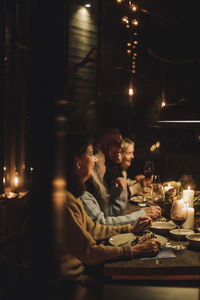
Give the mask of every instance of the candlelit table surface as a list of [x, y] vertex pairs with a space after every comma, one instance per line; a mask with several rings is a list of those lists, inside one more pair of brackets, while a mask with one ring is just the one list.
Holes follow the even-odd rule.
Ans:
[[[179, 242], [187, 248], [181, 251], [176, 251], [172, 250], [176, 257], [174, 258], [150, 259], [133, 259], [129, 261], [121, 261], [104, 264], [104, 275], [110, 277], [114, 280], [200, 280], [200, 250], [190, 248], [189, 244], [186, 240]], [[130, 202], [127, 207], [123, 214], [126, 214], [137, 210], [142, 208]], [[172, 246], [177, 244], [177, 239], [168, 234], [166, 237], [168, 241]], [[197, 216], [195, 216], [195, 220], [198, 228], [200, 225], [200, 218], [197, 212]]]
[[[174, 250], [174, 254], [177, 256], [174, 258], [148, 259], [133, 259], [129, 261], [120, 261], [108, 263], [104, 264], [104, 275], [110, 277], [115, 280], [200, 280], [200, 251], [192, 250], [188, 248], [179, 252]], [[181, 242], [181, 244], [187, 245], [187, 242]], [[177, 242], [170, 240], [173, 244]]]

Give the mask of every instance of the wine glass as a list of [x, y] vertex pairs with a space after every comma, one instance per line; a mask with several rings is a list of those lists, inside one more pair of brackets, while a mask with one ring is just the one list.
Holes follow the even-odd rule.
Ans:
[[145, 178], [151, 178], [152, 174], [154, 174], [155, 166], [154, 167], [154, 162], [152, 161], [146, 161], [144, 165], [144, 172]]
[[178, 227], [178, 244], [172, 247], [174, 249], [179, 251], [184, 249], [186, 248], [182, 245], [180, 245], [180, 226], [186, 221], [188, 214], [188, 207], [186, 202], [182, 199], [174, 200], [171, 209], [170, 215], [171, 219]]
[[164, 197], [164, 189], [162, 184], [159, 179], [159, 176], [158, 175], [154, 175], [153, 178], [151, 186], [151, 190], [150, 195], [151, 193], [152, 201], [157, 205], [161, 205], [162, 201], [163, 203]]

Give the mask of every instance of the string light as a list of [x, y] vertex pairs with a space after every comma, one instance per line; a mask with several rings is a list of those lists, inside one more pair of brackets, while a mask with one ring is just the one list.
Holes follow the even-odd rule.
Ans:
[[[140, 43], [140, 41], [135, 37], [138, 36], [138, 29], [135, 28], [139, 25], [138, 17], [138, 13], [139, 7], [137, 4], [137, 0], [125, 0], [127, 1], [121, 0], [117, 0], [115, 1], [119, 4], [124, 3], [129, 5], [129, 8], [131, 12], [128, 16], [123, 16], [121, 20], [125, 25], [127, 29], [130, 29], [131, 38], [127, 42], [126, 44], [127, 46], [126, 52], [129, 56], [131, 53], [131, 62], [130, 60], [131, 65], [129, 69], [129, 73], [130, 72], [135, 75], [136, 71], [136, 59], [138, 54], [136, 48]], [[129, 90], [129, 96], [131, 92]]]
[[137, 19], [133, 19], [132, 21], [132, 25], [137, 26], [138, 26], [138, 22]]
[[122, 21], [123, 23], [127, 23], [128, 25], [129, 21], [129, 20], [127, 16], [123, 16], [125, 17], [122, 17]]
[[165, 101], [162, 101], [161, 106], [162, 107], [166, 106], [166, 105]]

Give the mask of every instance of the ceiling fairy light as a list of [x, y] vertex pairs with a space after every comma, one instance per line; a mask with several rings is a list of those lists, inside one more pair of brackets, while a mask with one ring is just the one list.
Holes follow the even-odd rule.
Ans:
[[129, 22], [129, 20], [127, 16], [123, 16], [125, 17], [122, 17], [122, 22], [128, 24]]
[[138, 26], [138, 20], [137, 19], [133, 19], [132, 21], [132, 25], [137, 26]]

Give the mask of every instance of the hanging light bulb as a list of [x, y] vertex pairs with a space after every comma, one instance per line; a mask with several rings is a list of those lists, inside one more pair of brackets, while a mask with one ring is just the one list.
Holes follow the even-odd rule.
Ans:
[[86, 0], [84, 5], [85, 5], [86, 8], [89, 8], [93, 5], [91, 5], [91, 1], [87, 0], [89, 1]]
[[137, 54], [137, 53], [133, 53], [133, 54], [136, 58]]
[[125, 1], [123, 0], [118, 0], [116, 1], [119, 5], [120, 4]]
[[130, 47], [131, 45], [130, 41], [129, 43], [128, 41], [127, 46]]
[[129, 50], [128, 48], [127, 53], [130, 54], [131, 52], [130, 48]]
[[133, 74], [137, 72], [136, 71], [134, 68], [132, 71]]
[[134, 43], [136, 46], [138, 43], [138, 41], [135, 40]]

